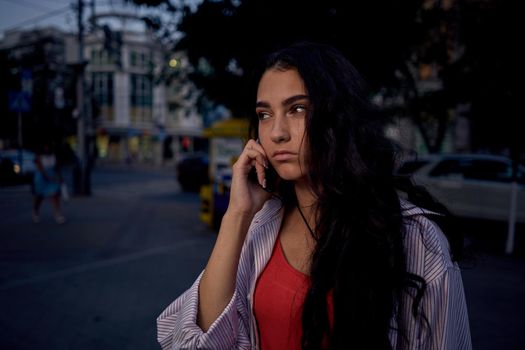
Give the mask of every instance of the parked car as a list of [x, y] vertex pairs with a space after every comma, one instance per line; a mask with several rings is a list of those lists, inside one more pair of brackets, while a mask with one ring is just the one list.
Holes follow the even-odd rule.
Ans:
[[0, 183], [25, 183], [30, 182], [35, 171], [37, 170], [35, 162], [35, 155], [32, 151], [24, 150], [20, 151], [15, 149], [10, 149], [6, 150], [0, 150]]
[[187, 192], [198, 192], [201, 186], [209, 183], [209, 161], [207, 153], [192, 153], [194, 154], [184, 155], [180, 161], [176, 165], [176, 177], [183, 190]]
[[[431, 195], [444, 204], [454, 214], [461, 217], [496, 220], [508, 220], [511, 196], [512, 170], [512, 163], [510, 159], [503, 156], [472, 154], [445, 154], [427, 156], [404, 162], [396, 172], [401, 175], [412, 176], [413, 182], [417, 185], [424, 185]], [[525, 222], [525, 166], [519, 163], [517, 175], [517, 222]]]

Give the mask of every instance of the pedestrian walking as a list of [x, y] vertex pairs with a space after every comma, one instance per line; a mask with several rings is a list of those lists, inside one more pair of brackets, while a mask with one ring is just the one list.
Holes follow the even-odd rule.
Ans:
[[36, 155], [35, 161], [37, 168], [33, 180], [33, 203], [32, 218], [34, 223], [39, 223], [40, 221], [39, 211], [42, 203], [45, 198], [50, 198], [53, 208], [55, 217], [55, 221], [59, 224], [65, 223], [65, 219], [61, 207], [61, 193], [64, 183], [61, 171], [60, 162], [55, 153], [50, 145], [46, 143]]
[[[400, 188], [393, 174], [396, 157], [395, 148], [384, 136], [380, 115], [374, 111], [358, 72], [339, 51], [329, 46], [311, 43], [298, 43], [267, 56], [258, 76], [252, 139], [248, 141], [234, 166], [229, 205], [223, 218], [215, 245], [205, 269], [190, 288], [165, 309], [157, 320], [159, 341], [163, 349], [471, 349], [471, 343], [468, 318], [461, 276], [456, 260], [460, 256], [461, 244], [447, 227], [447, 210], [422, 194], [421, 190], [408, 185]], [[254, 167], [256, 171], [255, 181], [250, 180]], [[270, 169], [276, 173], [276, 180], [270, 177]]]

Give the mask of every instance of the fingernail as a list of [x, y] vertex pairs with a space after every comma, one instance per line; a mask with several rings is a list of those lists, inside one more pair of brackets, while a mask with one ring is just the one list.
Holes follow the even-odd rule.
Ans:
[[265, 180], [264, 178], [262, 187], [265, 188], [266, 188], [266, 178]]

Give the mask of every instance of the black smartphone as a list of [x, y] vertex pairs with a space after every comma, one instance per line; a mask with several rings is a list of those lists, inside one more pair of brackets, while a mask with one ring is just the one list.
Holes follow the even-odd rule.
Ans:
[[[274, 168], [270, 165], [265, 170], [266, 188], [265, 188], [261, 186], [264, 190], [270, 193], [272, 193], [276, 191], [277, 183], [278, 179], [278, 175]], [[248, 179], [253, 182], [260, 185], [257, 178], [256, 168], [254, 166], [249, 173], [248, 175]]]

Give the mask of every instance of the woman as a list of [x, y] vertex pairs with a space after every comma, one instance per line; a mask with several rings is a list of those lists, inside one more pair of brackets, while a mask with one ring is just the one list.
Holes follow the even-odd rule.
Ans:
[[33, 181], [33, 204], [32, 217], [34, 223], [40, 223], [39, 210], [44, 198], [51, 198], [55, 216], [55, 221], [59, 224], [65, 223], [65, 218], [62, 212], [60, 203], [61, 189], [61, 185], [63, 181], [59, 163], [56, 156], [52, 151], [48, 144], [43, 147], [42, 152], [38, 153], [35, 159], [37, 170], [35, 173]]
[[[258, 140], [249, 140], [234, 166], [229, 206], [223, 218], [215, 246], [205, 269], [193, 286], [170, 305], [158, 318], [158, 338], [163, 348], [212, 349], [471, 349], [466, 307], [460, 273], [446, 238], [440, 229], [429, 217], [442, 218], [438, 214], [400, 199], [393, 174], [395, 159], [393, 148], [383, 135], [382, 128], [366, 97], [358, 74], [350, 63], [335, 49], [320, 44], [300, 43], [270, 55], [264, 65], [258, 81], [254, 133]], [[262, 189], [269, 186], [265, 173], [272, 166], [280, 180], [273, 195]], [[248, 177], [252, 168], [256, 169], [258, 183], [251, 182]]]

